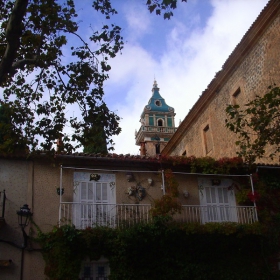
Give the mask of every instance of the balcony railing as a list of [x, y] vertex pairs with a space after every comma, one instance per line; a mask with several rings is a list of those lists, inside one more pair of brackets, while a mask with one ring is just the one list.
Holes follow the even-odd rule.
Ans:
[[136, 141], [139, 141], [139, 139], [141, 135], [143, 132], [158, 133], [165, 133], [169, 134], [172, 133], [172, 134], [176, 132], [177, 128], [176, 127], [172, 127], [162, 126], [163, 127], [157, 126], [143, 126], [145, 125], [141, 126], [137, 133], [136, 132], [135, 138], [136, 136]]
[[252, 206], [223, 206], [219, 205], [203, 206], [197, 205], [191, 206], [187, 205], [183, 205], [181, 213], [176, 215], [174, 218], [179, 221], [186, 223], [199, 222], [197, 223], [218, 222], [236, 222], [242, 224], [251, 224], [258, 221], [256, 207]]
[[[77, 228], [82, 229], [89, 227], [102, 226], [116, 227], [129, 226], [142, 222], [149, 222], [152, 218], [150, 214], [151, 204], [97, 204], [75, 203], [61, 203], [60, 208], [60, 224], [74, 224]], [[183, 205], [181, 213], [176, 214], [173, 218], [177, 221], [185, 223], [201, 223], [201, 224], [209, 222], [235, 222], [243, 224], [250, 224], [258, 221], [256, 207], [252, 206], [238, 206], [234, 207], [224, 206], [211, 206], [189, 205]]]

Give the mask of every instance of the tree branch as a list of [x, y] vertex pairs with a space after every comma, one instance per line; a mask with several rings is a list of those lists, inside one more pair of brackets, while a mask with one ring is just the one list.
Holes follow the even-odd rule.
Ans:
[[0, 64], [0, 86], [5, 80], [6, 75], [10, 73], [12, 68], [12, 65], [16, 57], [16, 54], [20, 45], [20, 39], [22, 32], [22, 22], [25, 15], [28, 3], [28, 0], [16, 0], [7, 25], [6, 32], [7, 46], [3, 57]]
[[[38, 61], [37, 58], [32, 58], [34, 59], [25, 59], [19, 60], [13, 63], [11, 67], [11, 72], [15, 71], [17, 69], [23, 68], [23, 66], [28, 65], [38, 65]], [[41, 66], [41, 63], [40, 64]]]

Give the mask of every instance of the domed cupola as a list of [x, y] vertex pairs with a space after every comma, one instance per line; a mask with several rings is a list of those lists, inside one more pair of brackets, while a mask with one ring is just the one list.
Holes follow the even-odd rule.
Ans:
[[149, 104], [145, 106], [142, 114], [141, 117], [143, 117], [146, 112], [154, 111], [159, 112], [174, 112], [174, 108], [167, 105], [164, 98], [160, 95], [158, 86], [156, 81], [154, 81], [152, 92], [153, 93], [148, 103]]
[[135, 133], [136, 145], [140, 145], [140, 155], [151, 155], [160, 154], [160, 152], [175, 132], [176, 128], [174, 122], [174, 108], [167, 105], [164, 98], [160, 95], [158, 86], [156, 81], [154, 81], [152, 92], [152, 96], [149, 100], [148, 104], [144, 108], [140, 118], [141, 126], [139, 131]]

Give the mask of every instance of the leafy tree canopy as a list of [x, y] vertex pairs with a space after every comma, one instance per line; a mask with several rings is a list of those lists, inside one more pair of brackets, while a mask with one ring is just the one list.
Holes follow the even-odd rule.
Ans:
[[[81, 146], [88, 145], [89, 131], [95, 132], [93, 127], [97, 125], [103, 132], [98, 134], [105, 136], [107, 144], [112, 143], [111, 136], [120, 134], [119, 118], [115, 113], [110, 111], [103, 99], [104, 94], [103, 87], [104, 81], [109, 78], [108, 73], [111, 68], [107, 60], [116, 56], [123, 47], [123, 40], [120, 27], [112, 24], [105, 24], [100, 31], [93, 31], [92, 35], [84, 39], [79, 32], [79, 25], [74, 0], [0, 0], [0, 85], [3, 96], [0, 100], [0, 104], [11, 112], [9, 123], [15, 134], [13, 142], [10, 137], [1, 139], [11, 139], [3, 147], [9, 146], [9, 151], [13, 152], [14, 142], [20, 142], [31, 151], [41, 149], [47, 151], [54, 151], [54, 142], [63, 135], [63, 148], [67, 151], [72, 151]], [[172, 14], [171, 10], [176, 8], [176, 0], [166, 0], [160, 1], [147, 1], [147, 8], [158, 15], [162, 9], [165, 18], [170, 18]], [[108, 19], [117, 12], [112, 6], [110, 0], [94, 0], [92, 4], [93, 12], [100, 12]], [[76, 104], [80, 107], [81, 118], [67, 116], [67, 106]], [[68, 134], [65, 133], [65, 128], [72, 132]]]
[[226, 112], [229, 117], [226, 121], [226, 127], [238, 135], [239, 139], [236, 143], [240, 148], [239, 155], [245, 158], [246, 162], [253, 163], [257, 159], [267, 155], [272, 159], [280, 152], [280, 88], [275, 86], [270, 86], [267, 93], [262, 97], [258, 96], [252, 101], [246, 104], [244, 108], [241, 109], [239, 105], [230, 105], [226, 108]]

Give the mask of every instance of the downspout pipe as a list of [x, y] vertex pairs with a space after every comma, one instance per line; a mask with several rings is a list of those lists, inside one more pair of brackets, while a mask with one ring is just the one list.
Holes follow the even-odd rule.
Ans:
[[[252, 176], [252, 174], [249, 175], [250, 180], [251, 188], [253, 196], [254, 196], [255, 193], [254, 188]], [[257, 212], [255, 198], [253, 202], [254, 204], [255, 213], [257, 220], [258, 222], [258, 217]]]
[[163, 194], [164, 196], [166, 192], [165, 187], [165, 180], [164, 175], [164, 171], [163, 168], [161, 172], [162, 176], [162, 188]]
[[61, 213], [62, 209], [61, 211], [62, 199], [62, 194], [61, 196], [62, 192], [62, 177], [63, 179], [62, 175], [63, 167], [61, 164], [60, 169], [60, 184], [59, 189], [60, 187], [60, 193], [59, 198], [60, 196], [59, 211], [59, 220], [58, 222], [60, 228], [61, 222]]

